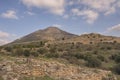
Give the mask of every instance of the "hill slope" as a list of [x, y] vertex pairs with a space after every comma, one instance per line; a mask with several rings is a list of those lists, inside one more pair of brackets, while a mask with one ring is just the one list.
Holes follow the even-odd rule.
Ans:
[[73, 38], [69, 41], [78, 42], [80, 42], [84, 44], [91, 44], [104, 43], [120, 43], [120, 38], [118, 37], [111, 36], [107, 36], [96, 33], [92, 33], [88, 34], [84, 34], [78, 37]]
[[49, 27], [43, 30], [39, 30], [32, 33], [21, 38], [16, 40], [15, 42], [14, 40], [14, 43], [27, 42], [34, 41], [47, 40], [52, 41], [56, 40], [69, 39], [73, 37], [76, 37], [76, 35], [69, 33], [59, 29], [56, 27]]

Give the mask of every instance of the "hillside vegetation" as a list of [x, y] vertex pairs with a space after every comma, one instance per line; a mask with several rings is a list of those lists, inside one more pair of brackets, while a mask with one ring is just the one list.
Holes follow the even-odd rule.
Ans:
[[[58, 64], [64, 64], [62, 65], [68, 64], [68, 65], [76, 67], [73, 70], [73, 74], [78, 74], [76, 73], [78, 72], [74, 73], [74, 70], [79, 67], [84, 68], [89, 71], [91, 71], [91, 69], [95, 69], [98, 70], [98, 72], [95, 73], [92, 71], [93, 74], [97, 76], [98, 75], [98, 73], [100, 78], [93, 79], [91, 76], [91, 79], [88, 78], [84, 79], [81, 76], [81, 79], [77, 77], [80, 77], [80, 75], [76, 75], [72, 77], [70, 77], [71, 76], [72, 75], [63, 72], [59, 74], [60, 80], [99, 80], [118, 80], [114, 78], [112, 76], [111, 78], [111, 73], [107, 79], [105, 75], [104, 78], [101, 73], [99, 74], [99, 69], [103, 70], [103, 72], [106, 71], [111, 71], [112, 73], [112, 75], [114, 75], [118, 76], [118, 79], [119, 80], [120, 72], [120, 38], [116, 37], [109, 36], [105, 36], [100, 34], [93, 33], [89, 34], [86, 34], [79, 36], [60, 30], [57, 28], [51, 27], [44, 30], [40, 30], [30, 34], [9, 44], [5, 45], [0, 47], [0, 51], [1, 55], [8, 56], [9, 56], [16, 59], [18, 57], [19, 57], [32, 60], [35, 59], [35, 61], [37, 60], [39, 61], [37, 62], [42, 61], [38, 59], [43, 59], [48, 60], [48, 61], [52, 59], [52, 62], [57, 61], [56, 63], [53, 63], [53, 65]], [[48, 80], [53, 80], [52, 78], [58, 79], [57, 73], [50, 74], [52, 75], [43, 74], [46, 78], [46, 75], [51, 79], [45, 79]], [[56, 68], [61, 72], [59, 69], [60, 68], [63, 66], [58, 65]], [[69, 70], [68, 70], [69, 68], [71, 72], [71, 67], [69, 67], [65, 70], [69, 72]], [[82, 71], [84, 72], [88, 76], [87, 72]], [[67, 76], [67, 79], [65, 75], [67, 75], [69, 78]], [[52, 68], [54, 70], [55, 68], [56, 67]], [[62, 75], [63, 73], [66, 74], [64, 75]], [[30, 63], [34, 63], [34, 60], [33, 62]], [[55, 75], [54, 76], [53, 74], [57, 74]], [[80, 72], [79, 72], [80, 74], [82, 73]], [[25, 79], [28, 80], [30, 79]]]

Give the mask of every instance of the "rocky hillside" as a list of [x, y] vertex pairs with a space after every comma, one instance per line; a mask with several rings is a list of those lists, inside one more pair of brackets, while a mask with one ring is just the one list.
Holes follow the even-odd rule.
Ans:
[[92, 69], [79, 67], [77, 66], [73, 66], [69, 64], [65, 64], [57, 62], [53, 60], [37, 59], [24, 58], [6, 57], [0, 57], [0, 80], [116, 80], [115, 76], [109, 71], [102, 70], [96, 69]]
[[36, 31], [19, 39], [18, 39], [12, 43], [28, 42], [32, 41], [36, 41], [45, 40], [49, 41], [60, 40], [70, 39], [71, 38], [76, 37], [76, 35], [69, 33], [59, 29], [56, 27], [48, 27], [48, 28], [41, 30]]
[[64, 43], [74, 42], [75, 43], [79, 42], [85, 44], [89, 44], [104, 43], [120, 43], [120, 39], [119, 37], [107, 36], [96, 33], [84, 34], [80, 35], [80, 36], [73, 34], [67, 32], [59, 29], [60, 28], [54, 27], [48, 27], [48, 28], [41, 30], [36, 31], [21, 38], [16, 40], [13, 42], [11, 43], [24, 43], [29, 42], [27, 43], [32, 42], [46, 41], [50, 41], [52, 43], [56, 42], [57, 44], [57, 42]]
[[78, 37], [76, 37], [69, 40], [75, 42], [80, 42], [84, 44], [91, 44], [104, 43], [120, 43], [120, 38], [119, 37], [107, 36], [96, 33], [91, 33], [89, 34], [85, 34], [81, 35]]

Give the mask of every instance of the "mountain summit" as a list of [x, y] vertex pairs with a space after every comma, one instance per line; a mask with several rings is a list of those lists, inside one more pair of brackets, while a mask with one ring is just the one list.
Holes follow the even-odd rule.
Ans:
[[56, 27], [48, 27], [48, 28], [41, 30], [36, 31], [21, 38], [14, 41], [14, 43], [27, 42], [34, 41], [47, 40], [52, 41], [56, 40], [69, 39], [77, 36], [77, 35], [72, 34], [62, 30]]

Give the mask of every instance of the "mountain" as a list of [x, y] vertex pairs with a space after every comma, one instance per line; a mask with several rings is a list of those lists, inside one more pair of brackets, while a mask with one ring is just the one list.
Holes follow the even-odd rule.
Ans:
[[80, 42], [84, 44], [88, 44], [95, 43], [93, 44], [100, 43], [116, 43], [116, 42], [120, 43], [120, 38], [118, 37], [111, 36], [107, 36], [96, 33], [91, 33], [87, 34], [84, 34], [77, 37], [71, 39], [70, 41], [76, 42]]
[[46, 40], [51, 41], [58, 40], [62, 40], [63, 38], [63, 40], [72, 38], [78, 36], [73, 34], [72, 34], [65, 31], [58, 29], [60, 28], [54, 27], [48, 27], [48, 28], [41, 30], [36, 31], [21, 38], [14, 41], [13, 43], [27, 42], [34, 41]]
[[13, 42], [11, 43], [17, 43], [30, 42], [45, 41], [59, 42], [64, 43], [69, 43], [73, 42], [75, 43], [79, 42], [85, 44], [89, 44], [93, 43], [91, 44], [95, 43], [93, 44], [100, 43], [109, 43], [107, 42], [112, 43], [116, 43], [116, 42], [120, 43], [120, 39], [119, 37], [107, 36], [96, 33], [83, 34], [79, 36], [68, 32], [62, 30], [56, 27], [48, 27], [48, 28], [41, 30], [36, 31], [25, 36], [21, 38], [16, 40]]
[[[120, 39], [119, 37], [107, 36], [96, 33], [84, 34], [80, 35], [80, 36], [72, 34], [54, 27], [48, 27], [48, 28], [41, 30], [36, 31], [21, 38], [14, 41], [13, 44], [11, 43], [4, 46], [0, 47], [0, 65], [1, 63], [0, 68], [2, 72], [1, 71], [0, 79], [4, 78], [4, 76], [8, 77], [3, 80], [15, 80], [13, 79], [9, 79], [9, 75], [11, 77], [15, 75], [17, 80], [23, 80], [27, 79], [27, 78], [23, 79], [20, 78], [24, 78], [24, 75], [28, 77], [28, 80], [30, 80], [36, 77], [38, 78], [34, 80], [47, 80], [50, 78], [50, 80], [117, 80], [115, 75], [118, 75], [118, 79], [120, 74], [120, 68], [119, 70], [120, 65], [117, 63], [120, 63]], [[46, 78], [47, 75], [47, 79], [40, 79], [42, 78], [40, 77], [44, 77]], [[12, 74], [8, 72], [12, 72], [14, 74]], [[6, 56], [11, 56], [11, 58]], [[5, 59], [3, 55], [5, 55]]]

